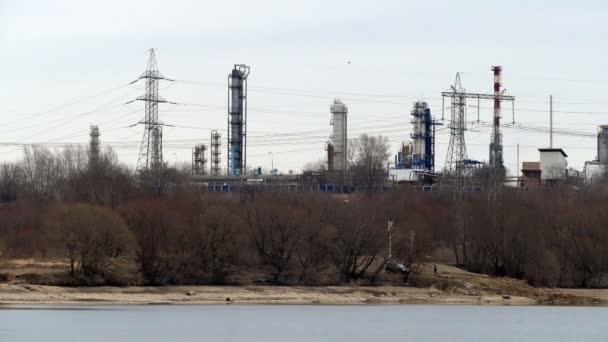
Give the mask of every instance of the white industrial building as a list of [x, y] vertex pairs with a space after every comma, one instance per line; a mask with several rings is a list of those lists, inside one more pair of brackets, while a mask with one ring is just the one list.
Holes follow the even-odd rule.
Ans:
[[388, 180], [395, 182], [414, 182], [419, 180], [419, 174], [425, 171], [424, 170], [418, 169], [402, 169], [390, 168], [388, 175]]
[[591, 183], [603, 177], [606, 173], [606, 164], [600, 163], [596, 161], [589, 161], [585, 163], [583, 172], [584, 176], [586, 182]]
[[546, 183], [548, 181], [562, 180], [567, 178], [568, 174], [567, 167], [567, 154], [560, 148], [539, 148], [540, 156], [540, 168], [541, 172], [540, 176], [542, 181]]

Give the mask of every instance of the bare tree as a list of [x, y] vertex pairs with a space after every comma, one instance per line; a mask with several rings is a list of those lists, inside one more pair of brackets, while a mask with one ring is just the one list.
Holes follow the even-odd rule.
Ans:
[[107, 271], [111, 260], [124, 253], [131, 239], [131, 235], [126, 225], [120, 216], [108, 209], [82, 204], [76, 204], [57, 208], [49, 214], [46, 223], [50, 233], [58, 232], [65, 245], [70, 264], [70, 271], [73, 276], [77, 272], [81, 272], [85, 275], [91, 275], [102, 274]]
[[264, 264], [268, 265], [272, 268], [273, 282], [279, 282], [282, 275], [287, 271], [297, 246], [302, 227], [302, 215], [306, 214], [292, 203], [263, 203], [259, 201], [250, 205], [247, 210], [247, 223], [257, 250]]
[[326, 169], [326, 163], [325, 159], [322, 158], [314, 161], [310, 161], [304, 164], [303, 168], [303, 171], [312, 171], [312, 172], [324, 170]]
[[218, 206], [212, 206], [207, 208], [201, 215], [201, 237], [198, 246], [198, 254], [200, 258], [205, 272], [211, 275], [213, 282], [222, 282], [229, 267], [235, 264], [238, 255], [237, 251], [236, 226], [237, 224], [236, 217], [232, 215], [230, 211], [224, 207]]
[[23, 173], [21, 169], [18, 165], [12, 164], [2, 164], [0, 167], [0, 202], [13, 202], [17, 200], [18, 194], [21, 189], [23, 182]]
[[372, 266], [376, 265], [378, 270], [382, 269], [385, 261], [382, 257], [382, 252], [387, 246], [388, 236], [384, 220], [378, 220], [377, 209], [371, 201], [361, 199], [361, 202], [350, 202], [330, 208], [324, 214], [323, 221], [334, 228], [335, 234], [331, 242], [330, 254], [337, 269], [343, 281], [358, 280], [365, 277]]
[[363, 133], [359, 138], [351, 140], [349, 148], [354, 153], [352, 162], [349, 166], [350, 171], [354, 178], [356, 184], [364, 186], [371, 190], [384, 183], [385, 175], [385, 168], [389, 155], [389, 150], [388, 139], [382, 136], [369, 136]]

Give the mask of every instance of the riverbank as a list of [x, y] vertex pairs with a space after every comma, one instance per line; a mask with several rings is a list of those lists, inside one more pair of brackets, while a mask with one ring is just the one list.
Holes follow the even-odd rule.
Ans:
[[448, 292], [433, 288], [417, 288], [393, 286], [361, 287], [340, 286], [320, 287], [266, 286], [176, 286], [152, 287], [62, 287], [20, 284], [0, 284], [0, 305], [75, 304], [101, 305], [106, 304], [458, 304], [481, 305], [608, 305], [608, 290], [538, 289], [534, 295], [482, 294], [477, 295]]
[[0, 284], [0, 304], [10, 305], [63, 304], [256, 304], [456, 304], [479, 305], [608, 305], [608, 289], [557, 289], [535, 288], [520, 280], [509, 278], [500, 278], [469, 272], [449, 265], [439, 264], [439, 275], [433, 275], [433, 264], [424, 264], [416, 271], [416, 286], [404, 286], [396, 279], [391, 283], [386, 281], [379, 286], [281, 286], [259, 285], [219, 286], [173, 286], [151, 287], [134, 286], [120, 287], [69, 287], [37, 285], [35, 281], [46, 278], [57, 272], [65, 272], [65, 261], [22, 259], [3, 264], [7, 280]]

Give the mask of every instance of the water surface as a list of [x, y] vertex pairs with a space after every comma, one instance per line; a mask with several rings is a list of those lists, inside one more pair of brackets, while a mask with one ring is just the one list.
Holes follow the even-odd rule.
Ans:
[[0, 341], [36, 341], [51, 342], [81, 341], [144, 342], [219, 341], [241, 342], [301, 341], [312, 342], [339, 341], [429, 341], [433, 342], [510, 341], [558, 342], [563, 341], [608, 341], [608, 307], [541, 307], [408, 305], [348, 306], [300, 305], [245, 306], [231, 305], [165, 305], [161, 306], [69, 306], [5, 307], [0, 310]]

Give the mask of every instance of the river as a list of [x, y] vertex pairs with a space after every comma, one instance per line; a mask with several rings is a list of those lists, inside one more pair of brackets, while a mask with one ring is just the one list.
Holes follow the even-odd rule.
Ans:
[[296, 305], [249, 306], [229, 305], [171, 305], [151, 306], [64, 306], [0, 307], [0, 341], [56, 342], [77, 341], [147, 342], [222, 341], [238, 342], [271, 341], [289, 342], [294, 341], [318, 342], [331, 341], [429, 341], [433, 342], [510, 341], [558, 342], [563, 341], [608, 341], [608, 307], [478, 306], [404, 305], [370, 305], [352, 306]]

